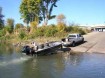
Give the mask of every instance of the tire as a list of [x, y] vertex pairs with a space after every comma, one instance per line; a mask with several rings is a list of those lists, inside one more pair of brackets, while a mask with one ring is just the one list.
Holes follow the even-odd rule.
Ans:
[[83, 43], [84, 41], [84, 37], [81, 42]]
[[76, 45], [74, 41], [73, 40], [72, 47], [75, 47]]

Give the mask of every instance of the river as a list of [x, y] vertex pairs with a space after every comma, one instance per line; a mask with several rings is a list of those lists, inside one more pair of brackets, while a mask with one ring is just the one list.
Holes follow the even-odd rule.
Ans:
[[82, 53], [72, 54], [72, 56], [69, 52], [65, 52], [49, 55], [33, 56], [34, 57], [24, 55], [21, 53], [21, 49], [20, 48], [9, 45], [0, 45], [0, 78], [105, 78], [105, 54], [101, 54], [87, 53]]

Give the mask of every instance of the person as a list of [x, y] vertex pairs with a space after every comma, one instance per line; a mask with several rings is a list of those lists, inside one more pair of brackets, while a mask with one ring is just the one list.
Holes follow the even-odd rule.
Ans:
[[37, 43], [33, 42], [32, 41], [33, 48], [36, 52], [38, 49]]
[[37, 44], [34, 42], [30, 43], [34, 46]]
[[48, 46], [49, 46], [49, 41], [47, 40], [45, 45]]

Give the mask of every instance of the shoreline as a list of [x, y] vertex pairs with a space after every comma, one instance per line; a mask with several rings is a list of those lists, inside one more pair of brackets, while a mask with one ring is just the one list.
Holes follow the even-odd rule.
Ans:
[[[98, 34], [100, 33], [98, 32], [90, 32], [92, 33], [88, 33], [84, 35], [83, 36], [86, 42], [85, 42], [74, 47], [67, 47], [71, 49], [70, 52], [74, 52], [77, 53], [82, 52], [83, 53], [87, 52], [90, 53], [94, 53], [92, 51], [90, 52], [91, 49], [95, 47], [94, 46], [98, 43], [95, 43], [98, 41], [92, 42], [91, 38], [92, 40], [92, 36], [93, 37]], [[39, 45], [47, 42], [57, 41], [61, 41], [62, 38], [65, 38], [63, 37], [59, 38], [61, 37], [38, 37], [34, 39], [24, 40], [16, 40], [14, 39], [6, 41], [7, 42], [8, 42], [14, 46], [20, 46], [31, 45], [32, 42], [35, 42], [39, 44]], [[94, 51], [97, 53], [101, 53], [103, 52], [98, 52]], [[105, 53], [104, 51], [103, 53]], [[89, 39], [89, 40], [88, 41], [88, 39]], [[90, 40], [91, 40], [91, 41], [90, 42]], [[94, 41], [94, 40], [93, 39], [93, 41]]]
[[[62, 38], [66, 38], [64, 37], [37, 37], [37, 38], [25, 40], [18, 39], [14, 39], [4, 40], [0, 40], [0, 42], [4, 42], [9, 43], [15, 45], [26, 44], [30, 44], [32, 42], [37, 42], [38, 44], [42, 44], [48, 41], [48, 42], [55, 41], [61, 41]], [[83, 36], [91, 35], [90, 34], [92, 33], [88, 33], [84, 35]]]
[[35, 39], [23, 40], [17, 40], [19, 41], [13, 40], [9, 40], [8, 42], [13, 44], [11, 45], [18, 46], [23, 46], [28, 44], [32, 44], [30, 43], [35, 42], [39, 44], [43, 44], [47, 42], [58, 41], [62, 40], [61, 39], [60, 37], [40, 37], [39, 39], [39, 37]]

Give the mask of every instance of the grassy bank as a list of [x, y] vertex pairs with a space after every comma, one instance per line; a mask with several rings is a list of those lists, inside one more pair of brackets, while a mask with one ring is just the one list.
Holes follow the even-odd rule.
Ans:
[[[21, 43], [19, 42], [28, 43], [34, 41], [38, 42], [39, 43], [43, 43], [47, 41], [60, 41], [62, 37], [63, 38], [66, 37], [68, 34], [73, 33], [81, 33], [83, 35], [89, 33], [87, 32], [91, 32], [90, 31], [86, 29], [82, 29], [78, 27], [80, 26], [73, 26], [59, 25], [60, 26], [56, 25], [58, 26], [54, 25], [49, 25], [51, 26], [44, 26], [38, 27], [32, 26], [34, 27], [29, 27], [28, 29], [25, 27], [21, 27], [23, 28], [16, 29], [11, 33], [9, 33], [9, 32], [5, 30], [6, 31], [2, 30], [1, 31], [0, 39], [1, 43], [3, 41], [11, 43]], [[5, 35], [4, 33], [5, 31]]]

